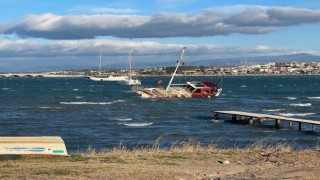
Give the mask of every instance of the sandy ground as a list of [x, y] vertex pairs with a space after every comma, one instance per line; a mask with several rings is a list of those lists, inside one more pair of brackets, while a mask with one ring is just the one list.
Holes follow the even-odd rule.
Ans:
[[151, 149], [129, 151], [125, 150], [116, 150], [98, 153], [92, 152], [88, 154], [82, 155], [77, 154], [70, 157], [61, 157], [57, 158], [47, 157], [42, 157], [22, 158], [15, 160], [5, 160], [0, 161], [0, 179], [171, 179], [183, 180], [196, 179], [300, 179], [320, 179], [320, 150], [293, 150], [288, 147], [276, 147], [270, 148], [260, 147], [256, 147], [244, 149], [218, 149], [210, 147], [189, 146], [189, 147], [174, 148], [169, 150]]

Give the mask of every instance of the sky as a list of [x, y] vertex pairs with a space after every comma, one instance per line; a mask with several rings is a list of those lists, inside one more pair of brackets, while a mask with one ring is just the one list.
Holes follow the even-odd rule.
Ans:
[[0, 0], [0, 72], [35, 71], [44, 71], [52, 69], [93, 68], [98, 66], [99, 53], [102, 49], [103, 66], [108, 69], [120, 64], [125, 68], [128, 54], [128, 49], [132, 49], [132, 59], [140, 64], [146, 64], [172, 62], [173, 66], [180, 53], [182, 46], [187, 48], [187, 61], [208, 60], [214, 61], [220, 58], [285, 55], [304, 53], [315, 55], [320, 55], [319, 41], [320, 19], [320, 2], [316, 0], [246, 0], [230, 0], [226, 1], [208, 0], [98, 0], [91, 1], [87, 0], [50, 1], [40, 0]]

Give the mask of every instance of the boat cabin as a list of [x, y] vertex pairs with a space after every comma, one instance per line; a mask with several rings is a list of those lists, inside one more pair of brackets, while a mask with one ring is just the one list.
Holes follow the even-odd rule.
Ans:
[[[208, 97], [214, 95], [214, 90], [216, 89], [216, 85], [210, 82], [187, 82], [185, 86], [186, 89], [191, 92], [191, 96], [195, 98], [200, 97]], [[209, 83], [211, 84], [208, 84]]]

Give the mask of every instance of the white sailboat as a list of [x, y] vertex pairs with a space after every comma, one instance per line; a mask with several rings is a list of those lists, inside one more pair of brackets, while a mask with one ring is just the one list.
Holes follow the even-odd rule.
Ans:
[[126, 81], [129, 77], [125, 75], [117, 75], [113, 74], [111, 75], [102, 75], [101, 72], [102, 56], [102, 48], [100, 51], [99, 65], [99, 69], [98, 76], [89, 76], [89, 79], [95, 81]]
[[131, 49], [129, 49], [128, 61], [129, 67], [128, 75], [129, 75], [128, 79], [124, 80], [123, 84], [124, 83], [126, 85], [141, 85], [141, 81], [138, 79], [133, 79], [132, 76], [132, 72], [131, 57]]

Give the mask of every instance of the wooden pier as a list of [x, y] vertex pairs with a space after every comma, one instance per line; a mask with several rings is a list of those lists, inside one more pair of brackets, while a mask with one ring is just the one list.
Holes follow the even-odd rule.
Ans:
[[232, 117], [232, 121], [236, 122], [237, 121], [237, 117], [239, 117], [238, 120], [245, 120], [245, 116], [246, 117], [250, 118], [248, 120], [249, 124], [252, 124], [255, 119], [259, 121], [259, 123], [263, 123], [266, 119], [273, 120], [275, 121], [275, 127], [278, 128], [280, 127], [280, 121], [287, 121], [289, 125], [290, 129], [293, 125], [293, 123], [298, 123], [298, 128], [300, 132], [302, 129], [302, 123], [306, 124], [310, 124], [312, 127], [312, 131], [315, 131], [316, 129], [316, 125], [320, 125], [320, 121], [310, 120], [303, 119], [293, 118], [282, 116], [266, 114], [262, 114], [246, 112], [236, 111], [212, 111], [215, 113], [213, 117], [215, 119], [219, 119], [219, 115], [222, 114], [231, 115]]

